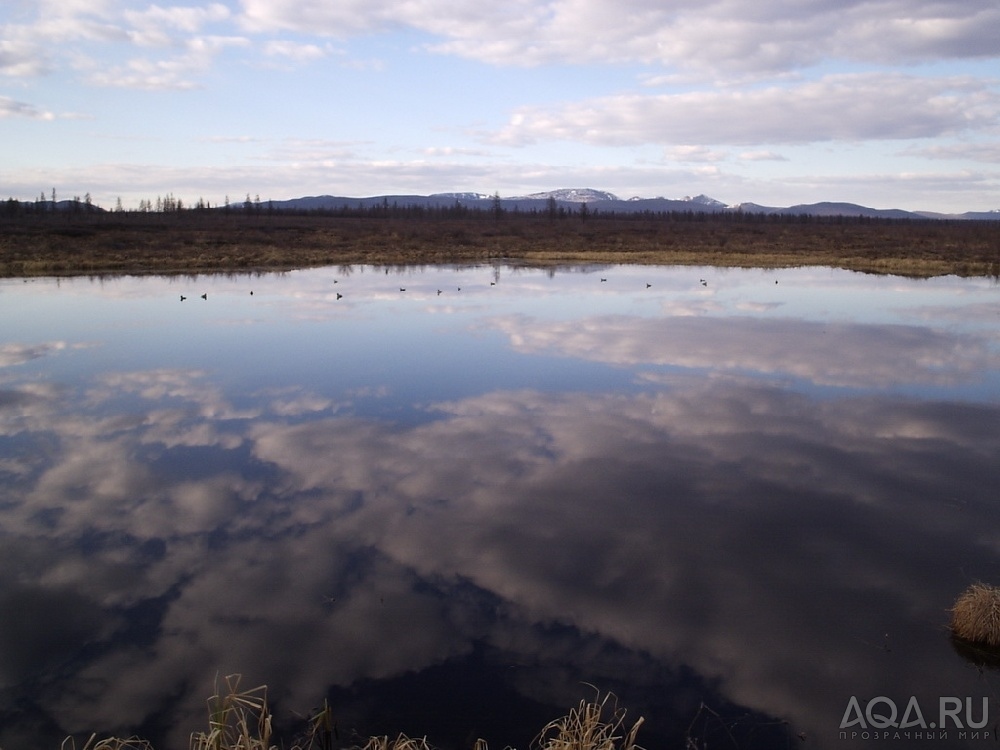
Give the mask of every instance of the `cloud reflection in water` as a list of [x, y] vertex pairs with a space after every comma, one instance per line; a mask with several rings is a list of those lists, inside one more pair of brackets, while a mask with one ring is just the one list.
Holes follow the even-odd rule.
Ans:
[[[168, 738], [179, 745], [202, 719], [214, 672], [242, 671], [252, 683], [267, 682], [283, 708], [307, 711], [332, 687], [386, 684], [490, 650], [515, 666], [502, 672], [509, 691], [562, 710], [582, 696], [580, 680], [609, 683], [651, 708], [677, 707], [682, 717], [647, 717], [653, 732], [686, 724], [699, 697], [712, 696], [788, 722], [823, 746], [834, 746], [848, 696], [981, 695], [992, 689], [955, 657], [944, 633], [947, 606], [970, 579], [994, 572], [1000, 547], [994, 504], [1000, 453], [1000, 402], [956, 399], [947, 388], [996, 375], [998, 352], [989, 334], [901, 324], [821, 323], [786, 319], [596, 315], [569, 322], [487, 311], [475, 327], [503, 331], [512, 362], [543, 353], [633, 369], [634, 389], [601, 391], [575, 384], [568, 366], [565, 390], [497, 389], [421, 405], [423, 420], [395, 420], [390, 412], [367, 413], [347, 394], [276, 382], [266, 366], [251, 394], [229, 392], [211, 370], [174, 368], [109, 371], [73, 382], [43, 383], [14, 371], [34, 345], [5, 347], [13, 357], [0, 378], [0, 471], [3, 475], [0, 598], [6, 615], [0, 631], [0, 685], [29, 709], [0, 733], [4, 746], [17, 747], [27, 735], [169, 725]], [[885, 386], [903, 382], [935, 388], [933, 398], [895, 394]], [[845, 389], [819, 397], [789, 380]], [[349, 704], [363, 732], [363, 701]], [[427, 346], [455, 346], [455, 331]], [[426, 726], [398, 727], [422, 735]]]

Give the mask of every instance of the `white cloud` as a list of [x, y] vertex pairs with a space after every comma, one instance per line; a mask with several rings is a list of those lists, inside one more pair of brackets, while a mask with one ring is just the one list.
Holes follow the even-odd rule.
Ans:
[[328, 3], [321, 0], [307, 0], [303, 2], [293, 2], [289, 0], [242, 0], [243, 13], [239, 21], [250, 31], [263, 32], [278, 30], [294, 30], [309, 33], [342, 37], [390, 26], [391, 11], [385, 2], [368, 3], [363, 0], [348, 0], [348, 2]]
[[137, 27], [153, 26], [161, 27], [165, 26], [192, 33], [199, 31], [205, 24], [218, 22], [228, 19], [231, 13], [228, 7], [220, 3], [214, 3], [204, 7], [186, 7], [182, 6], [162, 7], [155, 4], [140, 12], [134, 11], [126, 11], [123, 16]]
[[669, 161], [686, 162], [715, 162], [724, 160], [729, 156], [726, 152], [709, 148], [704, 146], [686, 145], [667, 148], [664, 153], [665, 158]]
[[291, 59], [299, 63], [311, 62], [328, 56], [331, 52], [330, 47], [286, 41], [270, 41], [264, 44], [264, 52], [266, 56]]
[[12, 77], [31, 77], [41, 75], [49, 71], [51, 64], [47, 55], [43, 54], [38, 46], [27, 40], [2, 39], [0, 43], [0, 73]]
[[753, 151], [748, 151], [740, 153], [737, 158], [741, 161], [746, 161], [750, 162], [757, 161], [787, 161], [787, 158], [775, 152], [767, 150], [757, 150]]
[[55, 119], [55, 115], [50, 112], [41, 110], [31, 104], [25, 102], [17, 101], [8, 97], [0, 96], [0, 119], [15, 117], [19, 117], [32, 119], [49, 120]]
[[979, 370], [996, 366], [1000, 358], [990, 351], [992, 343], [988, 338], [961, 338], [931, 330], [897, 325], [880, 327], [771, 319], [689, 316], [677, 317], [666, 330], [659, 321], [620, 316], [565, 323], [546, 323], [526, 316], [496, 320], [496, 327], [508, 336], [513, 347], [521, 351], [559, 353], [579, 359], [591, 359], [623, 365], [652, 364], [696, 369], [713, 367], [721, 371], [789, 375], [822, 385], [875, 388], [887, 382], [950, 384], [967, 381]]
[[483, 149], [477, 148], [467, 148], [447, 146], [437, 147], [432, 146], [422, 150], [423, 154], [430, 157], [439, 157], [468, 156], [489, 157], [489, 152]]
[[755, 145], [765, 143], [799, 143], [924, 138], [994, 127], [1000, 115], [1000, 95], [978, 82], [967, 78], [928, 79], [898, 74], [869, 73], [831, 76], [795, 85], [741, 90], [707, 90], [674, 94], [613, 96], [550, 107], [524, 107], [515, 112], [506, 127], [495, 137], [498, 142], [515, 145], [553, 139], [579, 141], [601, 145], [632, 146], [651, 143]]
[[460, 0], [424, 0], [399, 4], [384, 0], [332, 4], [315, 0], [243, 0], [243, 24], [256, 31], [293, 30], [341, 37], [407, 26], [439, 38], [430, 47], [438, 52], [507, 65], [533, 65], [548, 62], [646, 62], [677, 68], [745, 74], [789, 70], [833, 58], [860, 61], [910, 60], [915, 61], [992, 56], [1000, 53], [1000, 42], [992, 31], [1000, 22], [1000, 8], [987, 0], [943, 4], [927, 0], [911, 2], [877, 0], [807, 3], [789, 0], [758, 3], [745, 0], [676, 1], [667, 4], [636, 0], [550, 0], [540, 3], [518, 0], [489, 4]]
[[32, 360], [44, 357], [66, 348], [66, 343], [61, 341], [38, 344], [10, 343], [0, 344], [0, 367], [8, 367], [23, 364]]
[[982, 163], [1000, 163], [1000, 142], [993, 142], [989, 143], [966, 143], [917, 147], [905, 150], [903, 155], [913, 155], [930, 159], [949, 160], [955, 159], [960, 160], [971, 160]]
[[113, 66], [99, 66], [95, 63], [87, 76], [88, 82], [96, 86], [153, 90], [179, 90], [199, 88], [197, 78], [209, 70], [216, 56], [229, 47], [249, 47], [249, 40], [241, 37], [204, 36], [192, 38], [179, 45], [183, 51], [178, 55], [158, 60], [143, 58], [133, 58], [123, 65]]
[[[143, 10], [120, 10], [107, 3], [83, 4], [41, 4], [34, 21], [23, 23], [0, 25], [5, 40], [0, 43], [0, 70], [10, 76], [26, 77], [58, 72], [63, 68], [79, 71], [91, 85], [151, 89], [182, 89], [195, 87], [191, 76], [204, 71], [217, 53], [228, 47], [249, 45], [242, 37], [198, 34], [206, 25], [226, 22], [232, 14], [226, 5], [217, 3], [196, 7], [150, 5]], [[174, 57], [161, 60], [135, 58], [124, 63], [114, 62], [118, 49], [157, 47], [180, 50]]]
[[167, 46], [174, 43], [174, 33], [179, 32], [187, 34], [197, 34], [206, 24], [220, 22], [228, 19], [230, 12], [226, 6], [217, 3], [204, 7], [161, 7], [153, 4], [143, 11], [125, 11], [124, 19], [131, 28], [128, 33], [131, 41], [140, 46]]

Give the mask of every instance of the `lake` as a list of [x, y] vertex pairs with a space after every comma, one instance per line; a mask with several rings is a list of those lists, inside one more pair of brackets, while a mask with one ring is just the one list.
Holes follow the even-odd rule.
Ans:
[[[207, 728], [206, 701], [219, 677], [239, 672], [245, 688], [265, 683], [279, 726], [292, 737], [313, 709], [329, 699], [342, 747], [376, 734], [423, 736], [443, 750], [466, 750], [478, 738], [526, 750], [541, 727], [584, 700], [612, 691], [630, 719], [646, 718], [637, 738], [643, 747], [833, 748], [885, 746], [984, 746], [996, 738], [1000, 676], [951, 642], [948, 609], [971, 582], [1000, 583], [1000, 288], [995, 278], [912, 280], [818, 268], [773, 270], [615, 266], [539, 270], [502, 265], [422, 268], [335, 267], [278, 274], [0, 280], [0, 747], [56, 748], [66, 735], [140, 734], [162, 750], [187, 747], [190, 732]], [[943, 699], [960, 700], [962, 710], [937, 727]]]

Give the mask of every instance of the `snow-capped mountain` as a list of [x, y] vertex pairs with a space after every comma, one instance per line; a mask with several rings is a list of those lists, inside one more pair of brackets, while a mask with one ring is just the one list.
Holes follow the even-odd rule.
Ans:
[[432, 194], [427, 197], [434, 199], [442, 198], [446, 199], [464, 201], [486, 200], [493, 199], [492, 195], [473, 192], [445, 192]]
[[[511, 197], [499, 197], [501, 207], [506, 210], [545, 212], [553, 199], [566, 211], [576, 212], [581, 204], [586, 204], [591, 211], [630, 213], [638, 212], [661, 213], [668, 212], [703, 213], [741, 212], [746, 214], [836, 216], [845, 216], [896, 219], [958, 219], [1000, 221], [1000, 210], [948, 214], [872, 208], [856, 204], [839, 202], [822, 202], [784, 207], [772, 207], [748, 202], [728, 204], [704, 194], [673, 199], [662, 197], [651, 198], [637, 197], [622, 199], [610, 192], [589, 188], [567, 188]], [[430, 195], [388, 195], [354, 198], [325, 195], [269, 202], [270, 208], [298, 210], [333, 210], [347, 208], [366, 208], [386, 206], [450, 208], [457, 204], [473, 209], [492, 210], [498, 196], [474, 192], [444, 192]]]
[[702, 194], [692, 197], [685, 197], [684, 200], [689, 202], [708, 207], [712, 209], [721, 210], [728, 208], [728, 205], [723, 202]]
[[570, 188], [568, 189], [560, 189], [510, 198], [510, 200], [548, 200], [553, 198], [558, 201], [577, 203], [588, 203], [602, 201], [620, 201], [617, 196], [609, 192], [588, 188], [577, 189]]

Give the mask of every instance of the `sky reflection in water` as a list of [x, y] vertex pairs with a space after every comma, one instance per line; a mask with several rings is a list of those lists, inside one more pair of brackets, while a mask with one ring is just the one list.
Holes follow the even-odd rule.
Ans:
[[780, 271], [619, 267], [548, 272], [503, 267], [392, 270], [356, 267], [260, 276], [0, 281], [0, 613], [0, 747], [54, 746], [67, 732], [138, 731], [176, 748], [201, 726], [214, 675], [242, 671], [246, 685], [266, 682], [281, 712], [306, 712], [330, 695], [343, 732], [427, 734], [438, 746], [465, 747], [477, 736], [523, 748], [544, 723], [601, 687], [648, 721], [639, 739], [648, 747], [678, 747], [702, 700], [725, 720], [695, 723], [697, 737], [731, 728], [743, 746], [785, 746], [801, 732], [814, 747], [844, 747], [839, 728], [849, 698], [888, 697], [937, 707], [938, 696], [995, 696], [998, 679], [960, 659], [946, 635], [947, 608], [972, 579], [1000, 582], [997, 482], [1000, 460], [1000, 295], [991, 279], [911, 281], [814, 268]]

